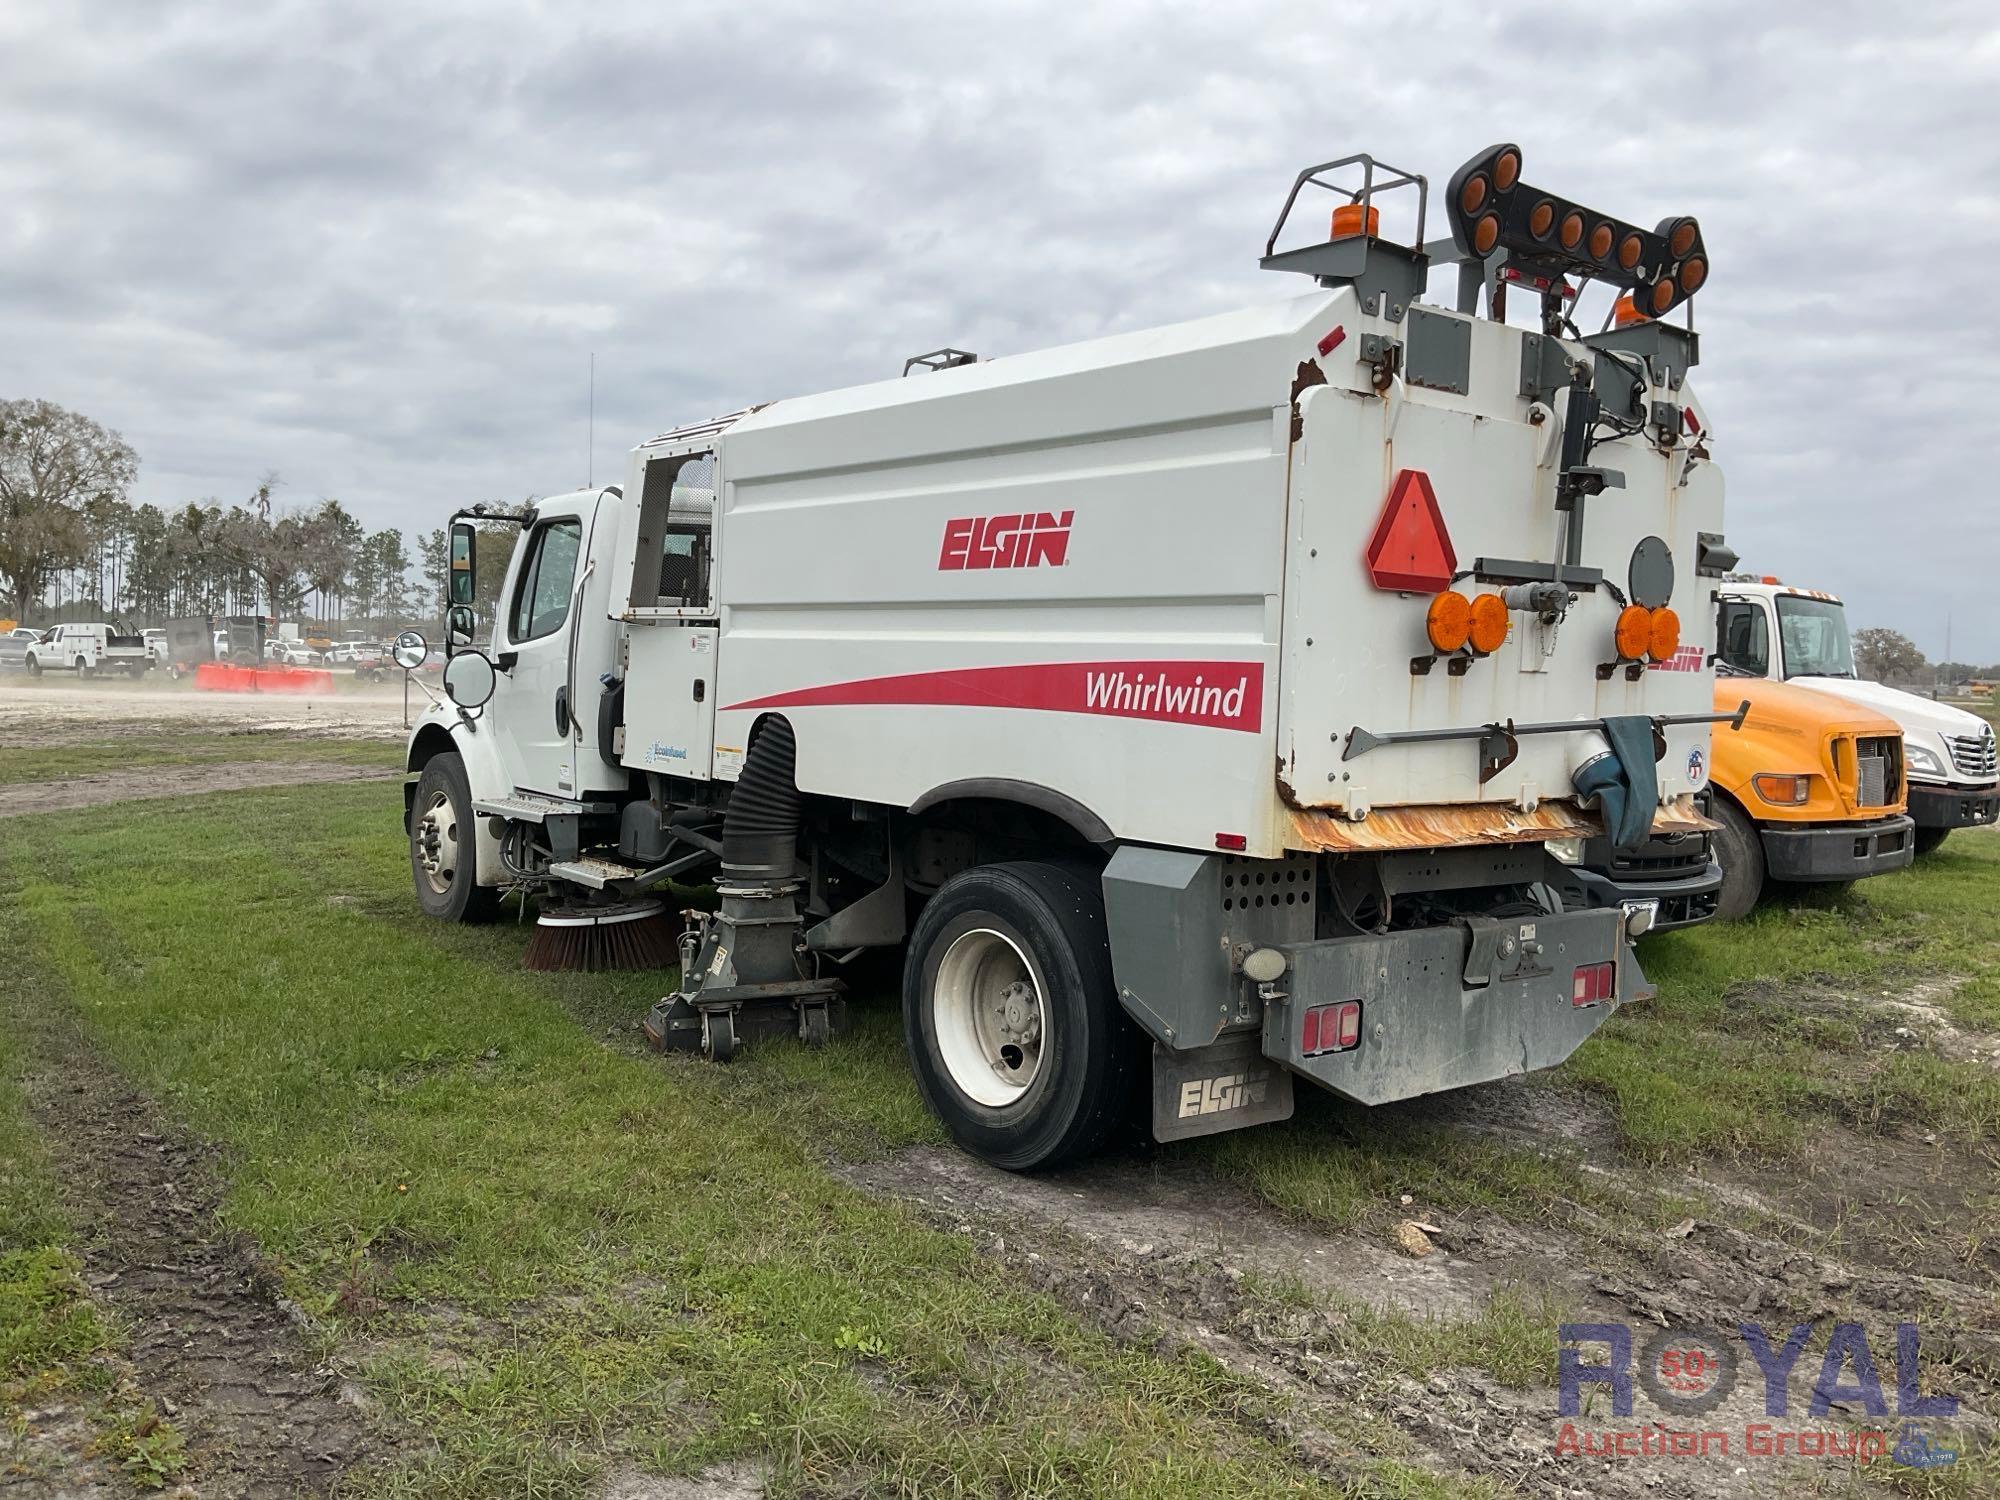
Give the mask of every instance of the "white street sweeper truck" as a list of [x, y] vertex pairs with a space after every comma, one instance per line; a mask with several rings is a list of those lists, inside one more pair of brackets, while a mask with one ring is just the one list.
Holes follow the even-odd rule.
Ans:
[[[418, 898], [429, 913], [465, 921], [513, 889], [538, 899], [542, 962], [673, 968], [673, 942], [655, 939], [671, 884], [712, 880], [720, 910], [687, 916], [676, 987], [647, 1017], [653, 1042], [718, 1058], [779, 1032], [821, 1042], [843, 1021], [843, 966], [872, 949], [901, 946], [907, 1047], [924, 1096], [967, 1149], [1011, 1169], [1045, 1165], [1092, 1149], [1150, 1083], [1153, 1134], [1171, 1140], [1286, 1117], [1299, 1079], [1371, 1105], [1559, 1064], [1617, 1007], [1649, 993], [1633, 949], [1647, 905], [1564, 911], [1545, 842], [1696, 829], [1712, 721], [1713, 582], [1729, 564], [1707, 419], [1687, 384], [1696, 336], [1669, 318], [1706, 279], [1707, 249], [1691, 217], [1641, 228], [1526, 183], [1517, 146], [1495, 146], [1464, 165], [1445, 189], [1451, 236], [1426, 244], [1427, 181], [1359, 155], [1299, 175], [1261, 263], [1305, 278], [1301, 294], [1223, 316], [985, 362], [951, 349], [913, 359], [901, 379], [753, 407], [639, 444], [621, 484], [542, 499], [524, 516], [454, 518], [444, 694], [410, 738], [407, 830]], [[1591, 280], [1630, 294], [1640, 315], [1585, 337], [1571, 321], [1576, 293]], [[518, 524], [502, 581], [480, 578], [481, 541]], [[1458, 267], [1454, 306], [1421, 300], [1437, 264]], [[1508, 293], [1539, 302], [1533, 327], [1504, 321]], [[1379, 232], [1389, 211], [1415, 224], [1401, 241]], [[1332, 219], [1296, 211], [1331, 189]]]

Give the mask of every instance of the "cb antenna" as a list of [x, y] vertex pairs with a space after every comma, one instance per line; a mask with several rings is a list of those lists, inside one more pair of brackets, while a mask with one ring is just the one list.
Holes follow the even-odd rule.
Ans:
[[587, 488], [594, 488], [594, 350], [589, 355], [588, 413], [587, 422]]

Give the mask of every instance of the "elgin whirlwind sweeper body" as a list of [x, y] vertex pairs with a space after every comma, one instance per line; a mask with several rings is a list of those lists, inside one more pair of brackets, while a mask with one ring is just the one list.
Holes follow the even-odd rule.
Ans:
[[[539, 899], [542, 962], [673, 968], [662, 904], [671, 882], [713, 881], [720, 910], [689, 916], [676, 985], [646, 1020], [654, 1043], [719, 1058], [772, 1033], [823, 1041], [843, 1020], [842, 967], [869, 950], [902, 945], [907, 1046], [924, 1096], [968, 1150], [1025, 1169], [1089, 1151], [1149, 1078], [1154, 1135], [1168, 1141], [1287, 1116], [1298, 1079], [1371, 1105], [1558, 1064], [1618, 1006], [1649, 994], [1633, 949], [1647, 905], [1565, 912], [1544, 843], [1609, 834], [1621, 847], [1705, 823], [1693, 807], [1710, 746], [1712, 673], [1647, 671], [1647, 664], [1711, 650], [1723, 496], [1704, 415], [1686, 383], [1696, 337], [1666, 320], [1705, 280], [1708, 255], [1692, 218], [1643, 229], [1526, 184], [1511, 144], [1466, 163], [1445, 190], [1451, 236], [1426, 245], [1427, 181], [1360, 156], [1308, 170], [1293, 184], [1261, 263], [1306, 278], [1300, 294], [1240, 312], [981, 363], [954, 349], [912, 360], [906, 378], [746, 409], [638, 445], [622, 484], [542, 499], [525, 517], [455, 517], [445, 692], [410, 738], [407, 827], [418, 899], [439, 918], [475, 918], [511, 889]], [[1570, 318], [1589, 281], [1629, 294], [1640, 314], [1585, 337]], [[1333, 191], [1332, 233], [1280, 250], [1302, 194]], [[497, 594], [477, 578], [481, 536], [521, 526]], [[1422, 301], [1432, 266], [1457, 267], [1454, 306]], [[1505, 322], [1507, 294], [1540, 301], [1534, 327]], [[480, 598], [496, 598], [489, 650], [474, 648]], [[1405, 244], [1379, 234], [1384, 211], [1415, 220]]]

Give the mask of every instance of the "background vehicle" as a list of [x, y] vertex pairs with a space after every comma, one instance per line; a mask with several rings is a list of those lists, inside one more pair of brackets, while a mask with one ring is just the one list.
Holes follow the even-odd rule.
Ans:
[[1954, 828], [1992, 825], [2000, 814], [2000, 761], [1992, 725], [1977, 715], [1912, 693], [1860, 679], [1855, 668], [1846, 616], [1841, 601], [1829, 593], [1786, 587], [1774, 578], [1734, 574], [1727, 576], [1719, 604], [1718, 647], [1723, 670], [1750, 677], [1770, 677], [1844, 698], [1897, 721], [1904, 736], [1909, 812], [1914, 823], [1917, 855], [1936, 849]]
[[275, 664], [300, 667], [321, 665], [321, 654], [300, 640], [279, 639], [266, 642], [265, 649], [267, 659]]
[[[1563, 866], [1553, 881], [1569, 909], [1644, 907], [1652, 911], [1651, 931], [1667, 931], [1696, 924], [1717, 916], [1721, 900], [1724, 872], [1715, 858], [1710, 833], [1699, 829], [1676, 829], [1655, 834], [1635, 850], [1618, 850], [1606, 834], [1549, 841], [1546, 849]], [[1695, 807], [1706, 816], [1710, 808], [1706, 792], [1697, 795]], [[1719, 726], [1714, 737], [1718, 742], [1733, 732]]]
[[344, 641], [334, 645], [324, 654], [327, 664], [358, 666], [364, 662], [375, 664], [387, 663], [388, 651], [378, 643], [366, 641]]
[[67, 623], [53, 628], [44, 638], [28, 645], [24, 661], [31, 675], [51, 670], [73, 670], [83, 677], [102, 670], [122, 671], [136, 677], [144, 674], [151, 664], [150, 652], [141, 635], [119, 633], [111, 624], [101, 623]]
[[[1651, 993], [1631, 945], [1643, 915], [1563, 909], [1550, 892], [1545, 840], [1699, 828], [1689, 773], [1716, 718], [1707, 677], [1644, 670], [1710, 638], [1722, 489], [1687, 375], [1692, 336], [1663, 322], [1565, 338], [1573, 275], [1640, 290], [1664, 313], [1706, 278], [1699, 227], [1677, 218], [1652, 233], [1565, 203], [1629, 256], [1565, 252], [1511, 145], [1462, 166], [1444, 195], [1453, 240], [1425, 245], [1423, 180], [1357, 156], [1300, 174], [1262, 262], [1310, 278], [1301, 294], [1246, 311], [764, 406], [669, 432], [635, 449], [622, 485], [539, 500], [498, 588], [491, 657], [474, 649], [481, 512], [453, 518], [447, 693], [411, 736], [408, 833], [418, 901], [449, 920], [481, 914], [504, 884], [541, 894], [544, 923], [606, 924], [645, 909], [663, 880], [714, 876], [722, 908], [685, 938], [682, 987], [648, 1016], [653, 1041], [727, 1058], [745, 1035], [824, 1037], [840, 1018], [839, 966], [872, 948], [904, 945], [904, 1029], [922, 1093], [968, 1150], [1020, 1169], [1089, 1151], [1150, 1071], [1154, 1135], [1171, 1140], [1286, 1116], [1297, 1077], [1371, 1105], [1559, 1063], [1618, 1005]], [[1537, 331], [1478, 316], [1482, 289], [1503, 250], [1543, 298]], [[1277, 250], [1305, 188], [1338, 193], [1331, 238]], [[1420, 303], [1433, 257], [1462, 266], [1456, 309]], [[1408, 245], [1380, 236], [1377, 201], [1396, 187], [1417, 228]]]
[[14, 627], [0, 634], [0, 665], [20, 666], [24, 664], [29, 646], [40, 640], [45, 632], [23, 627]]
[[1894, 722], [1829, 694], [1768, 680], [1726, 676], [1715, 679], [1716, 705], [1749, 699], [1750, 711], [1739, 731], [1714, 736], [1710, 816], [1718, 826], [1712, 843], [1724, 876], [1718, 916], [1729, 921], [1749, 914], [1770, 881], [1838, 884], [1908, 866], [1914, 856], [1914, 827], [1905, 810], [1901, 730]]
[[166, 666], [171, 660], [171, 650], [166, 631], [162, 628], [148, 628], [141, 631], [140, 635], [145, 644], [150, 664], [156, 667]]

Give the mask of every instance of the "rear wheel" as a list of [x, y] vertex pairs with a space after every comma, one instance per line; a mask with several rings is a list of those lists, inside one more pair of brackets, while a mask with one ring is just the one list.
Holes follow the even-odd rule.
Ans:
[[1932, 853], [1945, 841], [1951, 830], [1943, 828], [1920, 828], [1915, 829], [1913, 848], [1915, 855], [1922, 856]]
[[1006, 863], [970, 869], [948, 880], [925, 908], [912, 935], [903, 978], [906, 1038], [920, 1091], [964, 1149], [1010, 1171], [1047, 1167], [1091, 1152], [1125, 1116], [1135, 1074], [1135, 1034], [1116, 1000], [1099, 886], [1094, 875], [1044, 863]]
[[1747, 816], [1733, 804], [1716, 796], [1709, 815], [1719, 825], [1712, 837], [1712, 848], [1723, 875], [1716, 916], [1719, 921], [1742, 920], [1754, 909], [1765, 885], [1765, 860], [1758, 832]]
[[73, 665], [80, 679], [86, 679], [94, 675], [95, 668], [87, 658], [79, 656]]
[[463, 761], [459, 754], [447, 752], [432, 757], [421, 773], [410, 813], [410, 852], [414, 883], [420, 906], [426, 914], [452, 922], [475, 922], [489, 919], [498, 908], [498, 892], [477, 885], [476, 856], [477, 822]]

